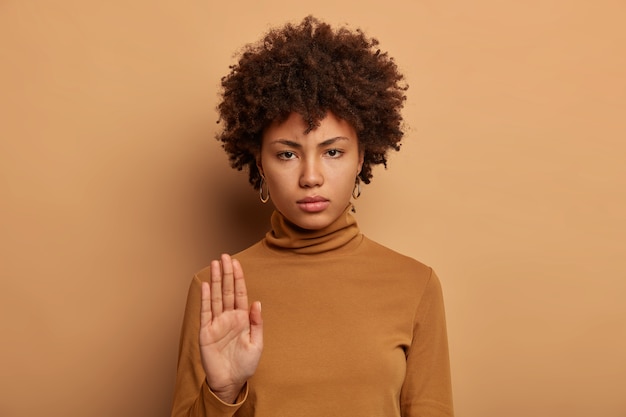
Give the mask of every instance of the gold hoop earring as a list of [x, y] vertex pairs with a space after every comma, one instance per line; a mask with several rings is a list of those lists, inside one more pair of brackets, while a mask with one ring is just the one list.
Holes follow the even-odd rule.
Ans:
[[260, 200], [262, 203], [266, 203], [269, 201], [270, 197], [269, 187], [266, 187], [267, 191], [265, 198], [263, 195], [263, 186], [265, 183], [265, 179], [262, 175], [261, 180], [261, 181], [259, 189], [259, 196]]
[[356, 177], [355, 184], [355, 185], [352, 192], [352, 196], [355, 200], [358, 199], [361, 194], [361, 188], [360, 181], [359, 177]]

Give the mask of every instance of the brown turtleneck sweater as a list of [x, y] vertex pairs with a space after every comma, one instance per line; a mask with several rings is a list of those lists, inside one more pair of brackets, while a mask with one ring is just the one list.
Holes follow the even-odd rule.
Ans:
[[382, 417], [453, 417], [445, 317], [440, 283], [431, 268], [373, 242], [361, 234], [352, 215], [347, 210], [338, 220], [323, 230], [307, 231], [292, 225], [277, 211], [272, 215], [272, 229], [262, 241], [235, 255], [243, 267], [250, 300], [260, 300], [263, 305], [264, 333], [264, 350], [257, 370], [234, 404], [223, 403], [207, 388], [198, 345], [201, 281], [210, 281], [210, 268], [202, 269], [193, 279], [190, 287], [181, 335], [178, 369], [172, 416], [217, 417], [320, 417], [335, 416]]

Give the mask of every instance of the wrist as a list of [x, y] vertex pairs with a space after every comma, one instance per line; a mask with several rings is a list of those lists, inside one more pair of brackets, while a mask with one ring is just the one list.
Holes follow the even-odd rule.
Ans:
[[207, 385], [210, 391], [223, 402], [228, 404], [232, 404], [236, 403], [239, 396], [245, 386], [245, 383], [241, 384], [237, 384], [231, 385], [224, 387], [218, 388], [214, 388], [209, 385], [207, 380]]

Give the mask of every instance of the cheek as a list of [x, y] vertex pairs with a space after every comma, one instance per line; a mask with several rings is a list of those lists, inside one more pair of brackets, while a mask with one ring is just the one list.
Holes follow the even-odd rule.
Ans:
[[341, 173], [341, 175], [336, 178], [335, 184], [337, 184], [337, 187], [341, 189], [341, 194], [351, 194], [356, 180], [356, 175], [357, 175], [355, 170], [351, 168]]
[[291, 176], [283, 173], [271, 172], [266, 169], [266, 175], [268, 186], [272, 195], [277, 199], [281, 199], [285, 194], [289, 194], [295, 188], [294, 181]]
[[262, 155], [257, 164], [261, 173], [263, 173], [269, 183], [274, 183], [281, 180], [281, 174], [276, 165], [274, 160], [267, 156]]
[[346, 193], [351, 195], [355, 185], [356, 179], [354, 178], [349, 178], [346, 180], [345, 187]]

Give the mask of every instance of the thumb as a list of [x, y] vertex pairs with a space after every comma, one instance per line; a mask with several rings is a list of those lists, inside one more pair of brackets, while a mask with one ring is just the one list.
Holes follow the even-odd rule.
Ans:
[[250, 338], [252, 343], [261, 347], [263, 346], [263, 321], [261, 313], [261, 304], [258, 300], [251, 305], [249, 314], [250, 320]]

